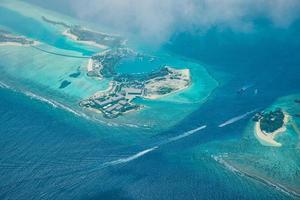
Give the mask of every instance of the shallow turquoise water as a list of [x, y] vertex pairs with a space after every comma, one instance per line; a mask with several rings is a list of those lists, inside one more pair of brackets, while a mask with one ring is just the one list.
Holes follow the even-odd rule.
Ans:
[[117, 67], [117, 71], [120, 73], [127, 74], [146, 73], [148, 73], [155, 70], [159, 70], [161, 67], [165, 65], [165, 63], [159, 59], [155, 59], [153, 60], [150, 58], [129, 58], [122, 61], [121, 62]]
[[[86, 66], [89, 59], [81, 58], [75, 58], [53, 55], [35, 48], [13, 47], [1, 47], [0, 53], [6, 58], [1, 62], [3, 79], [9, 79], [12, 84], [19, 84], [23, 82], [23, 90], [28, 90], [46, 97], [67, 104], [77, 110], [82, 110], [78, 105], [79, 101], [92, 95], [98, 91], [105, 90], [108, 86], [109, 79], [101, 81], [87, 77], [86, 72]], [[196, 109], [203, 103], [217, 85], [217, 81], [213, 79], [201, 65], [178, 58], [180, 57], [170, 55], [163, 50], [157, 51], [155, 54], [146, 47], [140, 53], [145, 54], [144, 59], [139, 57], [136, 59], [126, 59], [117, 66], [118, 73], [148, 73], [167, 65], [177, 68], [190, 68], [192, 75], [192, 86], [183, 93], [174, 94], [157, 101], [140, 101], [148, 107], [139, 112], [130, 113], [124, 117], [114, 120], [113, 123], [121, 123], [125, 125], [147, 127], [151, 127], [157, 130], [165, 129], [175, 124]], [[31, 13], [34, 9], [26, 4], [17, 4], [16, 8], [8, 2], [4, 2], [1, 13], [3, 18], [7, 18], [11, 19], [0, 23], [3, 26], [13, 31], [44, 42], [38, 48], [57, 54], [62, 54], [76, 56], [92, 54], [84, 49], [78, 48], [78, 44], [65, 38], [61, 34], [62, 30], [41, 21], [41, 16], [49, 14], [48, 12], [44, 13], [36, 12], [33, 16]], [[79, 68], [82, 76], [76, 78], [71, 78], [68, 76]], [[103, 120], [102, 116], [96, 113], [88, 112], [89, 117]], [[63, 81], [68, 81], [72, 84], [63, 89], [59, 89]], [[12, 9], [16, 9], [23, 14], [20, 14]], [[22, 22], [22, 26], [15, 25]], [[55, 18], [50, 14], [50, 18]], [[24, 58], [22, 60], [18, 59], [20, 57]], [[38, 89], [39, 85], [43, 87]]]
[[[154, 124], [159, 121], [169, 128], [165, 130], [147, 130], [142, 128], [105, 126], [91, 121], [44, 102], [4, 88], [0, 88], [0, 120], [1, 124], [0, 135], [0, 170], [0, 199], [7, 199], [77, 199], [288, 199], [292, 197], [261, 183], [234, 173], [213, 160], [209, 152], [217, 153], [222, 150], [216, 147], [223, 143], [227, 148], [224, 150], [238, 150], [229, 140], [239, 142], [249, 122], [250, 115], [222, 129], [217, 125], [257, 108], [268, 108], [277, 98], [288, 94], [300, 92], [299, 83], [299, 35], [271, 29], [261, 31], [255, 36], [242, 34], [238, 36], [227, 33], [209, 33], [205, 36], [181, 35], [174, 39], [172, 45], [166, 47], [172, 56], [184, 56], [206, 64], [206, 69], [201, 65], [167, 57], [168, 62], [179, 68], [189, 66], [198, 79], [193, 78], [199, 85], [187, 92], [158, 101], [146, 102], [146, 105], [153, 106], [154, 110], [147, 109], [139, 114], [130, 113], [142, 124]], [[98, 87], [93, 81], [82, 79], [74, 80], [70, 86], [87, 84], [82, 90], [69, 87], [64, 91], [58, 90], [60, 79], [66, 79], [70, 73], [76, 71], [79, 62], [68, 58], [52, 58], [33, 50], [17, 50], [13, 47], [5, 48], [1, 47], [0, 51], [3, 58], [12, 58], [1, 60], [1, 80], [21, 89], [31, 89], [39, 94], [65, 103], [66, 95], [71, 95], [67, 99], [76, 105], [79, 96], [86, 95]], [[237, 95], [236, 91], [245, 85], [254, 85], [242, 95]], [[157, 148], [133, 160], [140, 153], [153, 147]], [[207, 124], [207, 128], [194, 133], [189, 132]], [[108, 162], [120, 163], [103, 168], [103, 164]], [[210, 79], [211, 74], [220, 84], [217, 89], [215, 81]], [[294, 33], [300, 30], [298, 25], [290, 30]], [[139, 72], [138, 64], [129, 72]], [[81, 51], [75, 48], [73, 53], [80, 55]], [[262, 42], [261, 38], [271, 38], [267, 41]], [[58, 48], [69, 49], [62, 46], [58, 43]], [[258, 94], [254, 95], [254, 89], [258, 89]], [[262, 149], [252, 149], [254, 153]], [[30, 80], [23, 80], [24, 77], [30, 77]], [[189, 101], [197, 101], [194, 105]], [[20, 57], [24, 60], [15, 59]], [[85, 61], [81, 61], [83, 66]]]
[[32, 18], [24, 16], [12, 10], [0, 6], [0, 24], [7, 27], [17, 33], [22, 35], [26, 35], [27, 37], [32, 38], [53, 46], [59, 48], [81, 52], [84, 55], [90, 55], [96, 53], [79, 47], [75, 45], [70, 42], [64, 37], [63, 37], [58, 33], [54, 31], [42, 24], [38, 21]]

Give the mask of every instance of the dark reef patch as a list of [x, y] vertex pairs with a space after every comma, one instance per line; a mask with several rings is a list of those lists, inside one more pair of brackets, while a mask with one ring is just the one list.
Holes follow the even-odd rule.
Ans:
[[59, 88], [59, 89], [63, 89], [70, 85], [72, 83], [70, 81], [64, 80], [61, 84]]

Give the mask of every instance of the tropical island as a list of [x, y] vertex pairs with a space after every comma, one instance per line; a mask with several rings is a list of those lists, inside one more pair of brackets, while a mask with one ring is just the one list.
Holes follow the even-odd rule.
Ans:
[[116, 75], [116, 69], [115, 69], [118, 63], [123, 59], [129, 58], [132, 57], [143, 57], [143, 55], [136, 52], [131, 49], [127, 48], [114, 48], [99, 53], [92, 56], [87, 66], [87, 71], [88, 71], [87, 75], [91, 77], [96, 77], [100, 79], [106, 78], [110, 78]]
[[158, 71], [152, 72], [148, 74], [136, 75], [116, 75], [110, 83], [110, 87], [105, 91], [96, 93], [91, 97], [87, 99], [80, 102], [80, 106], [102, 113], [105, 118], [115, 118], [130, 111], [138, 110], [144, 107], [133, 102], [136, 98], [152, 99], [156, 99], [184, 89], [188, 87], [191, 82], [190, 73], [188, 69], [184, 69], [180, 70], [165, 66]]
[[[63, 22], [59, 22], [51, 20], [45, 17], [41, 18], [46, 22], [56, 26], [62, 26], [64, 30], [63, 34], [74, 41], [103, 48], [107, 48], [107, 50], [97, 53], [90, 57], [87, 66], [87, 76], [91, 78], [95, 78], [99, 80], [106, 79], [110, 80], [109, 88], [104, 91], [97, 92], [90, 97], [79, 102], [79, 105], [84, 108], [94, 111], [98, 113], [102, 113], [104, 117], [109, 119], [116, 118], [128, 112], [142, 109], [145, 106], [134, 103], [134, 100], [138, 98], [147, 99], [157, 99], [185, 89], [191, 84], [190, 69], [175, 69], [166, 65], [160, 66], [160, 69], [149, 73], [131, 74], [118, 74], [116, 69], [119, 63], [125, 59], [146, 59], [150, 62], [154, 60], [154, 57], [139, 53], [129, 48], [124, 48], [125, 42], [121, 37], [100, 32], [93, 31], [77, 25], [69, 25]], [[58, 88], [63, 89], [69, 86], [71, 82], [65, 79]]]
[[63, 34], [73, 40], [90, 45], [105, 49], [109, 47], [115, 47], [123, 45], [126, 42], [121, 38], [122, 37], [109, 35], [105, 33], [93, 31], [83, 27], [79, 26], [75, 25], [77, 26], [71, 26], [70, 28], [63, 32]]
[[264, 112], [257, 113], [252, 120], [255, 121], [255, 135], [256, 137], [262, 145], [269, 146], [281, 147], [283, 145], [274, 139], [281, 133], [285, 132], [286, 128], [286, 125], [288, 121], [288, 114], [283, 111], [279, 108], [274, 111]]
[[87, 28], [83, 27], [79, 25], [68, 25], [68, 24], [64, 22], [56, 21], [49, 19], [44, 16], [42, 16], [42, 20], [50, 24], [57, 26], [61, 26], [66, 29], [61, 33], [70, 39], [76, 41], [76, 42], [85, 44], [97, 47], [103, 49], [118, 47], [123, 45], [127, 42], [121, 38], [122, 37], [116, 35], [112, 35], [105, 33], [91, 30]]
[[37, 44], [37, 42], [33, 40], [27, 39], [26, 37], [15, 35], [11, 33], [8, 31], [4, 30], [0, 30], [0, 45], [5, 46], [32, 46]]

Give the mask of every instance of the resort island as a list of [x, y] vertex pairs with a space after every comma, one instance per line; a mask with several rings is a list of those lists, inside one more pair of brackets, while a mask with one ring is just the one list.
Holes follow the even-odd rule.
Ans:
[[[147, 99], [157, 99], [185, 89], [191, 84], [190, 69], [175, 69], [166, 65], [160, 66], [160, 69], [149, 73], [129, 74], [119, 74], [116, 69], [120, 63], [126, 59], [148, 60], [151, 64], [155, 58], [135, 51], [129, 48], [125, 48], [125, 40], [118, 36], [95, 31], [76, 25], [69, 25], [63, 22], [59, 22], [51, 20], [45, 17], [41, 17], [44, 21], [55, 26], [61, 26], [64, 30], [62, 34], [71, 39], [77, 42], [84, 43], [88, 45], [96, 46], [105, 50], [95, 54], [90, 57], [87, 66], [87, 76], [99, 80], [107, 79], [111, 81], [107, 90], [97, 92], [90, 97], [79, 102], [79, 105], [84, 108], [94, 111], [98, 113], [102, 113], [104, 117], [109, 119], [116, 118], [129, 112], [142, 109], [145, 106], [134, 103], [134, 100], [138, 98]], [[59, 88], [63, 89], [72, 83], [64, 80]]]
[[274, 111], [264, 112], [257, 113], [252, 120], [255, 121], [255, 135], [256, 137], [262, 145], [269, 146], [280, 147], [283, 145], [274, 139], [281, 133], [285, 132], [286, 130], [286, 126], [288, 122], [288, 114], [284, 112], [279, 108]]
[[136, 52], [128, 48], [119, 48], [117, 49], [108, 50], [95, 55], [89, 61], [87, 68], [87, 72], [88, 76], [100, 79], [107, 78], [111, 78], [110, 87], [105, 91], [98, 92], [89, 98], [80, 102], [80, 106], [102, 113], [105, 118], [115, 118], [125, 113], [143, 108], [144, 107], [133, 102], [136, 98], [150, 99], [156, 99], [187, 88], [191, 83], [190, 73], [188, 69], [175, 69], [164, 65], [160, 70], [148, 73], [136, 74], [120, 74], [116, 72], [116, 65], [123, 59], [131, 57], [138, 57], [142, 59], [147, 59], [147, 56]]
[[37, 42], [33, 40], [27, 39], [26, 37], [15, 35], [11, 33], [8, 31], [4, 30], [0, 30], [0, 46], [32, 46], [37, 44]]
[[91, 77], [96, 77], [100, 79], [107, 78], [111, 78], [116, 75], [116, 71], [115, 69], [118, 63], [123, 59], [135, 57], [137, 58], [138, 57], [143, 58], [143, 55], [136, 52], [131, 49], [127, 48], [114, 48], [99, 53], [92, 56], [89, 61], [87, 68], [88, 73], [87, 75]]

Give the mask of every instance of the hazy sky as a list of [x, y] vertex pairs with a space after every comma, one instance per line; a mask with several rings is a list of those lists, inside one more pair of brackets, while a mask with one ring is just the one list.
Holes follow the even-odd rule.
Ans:
[[115, 29], [136, 34], [143, 38], [158, 42], [167, 40], [174, 32], [181, 31], [206, 30], [212, 27], [220, 28], [220, 30], [229, 28], [235, 31], [249, 32], [255, 30], [255, 26], [253, 24], [253, 20], [257, 18], [266, 18], [275, 26], [283, 28], [287, 28], [292, 22], [300, 17], [300, 0], [52, 0], [48, 2], [44, 0], [26, 0], [33, 2], [38, 2], [46, 6], [55, 7], [60, 10], [77, 16], [77, 17], [115, 28]]

